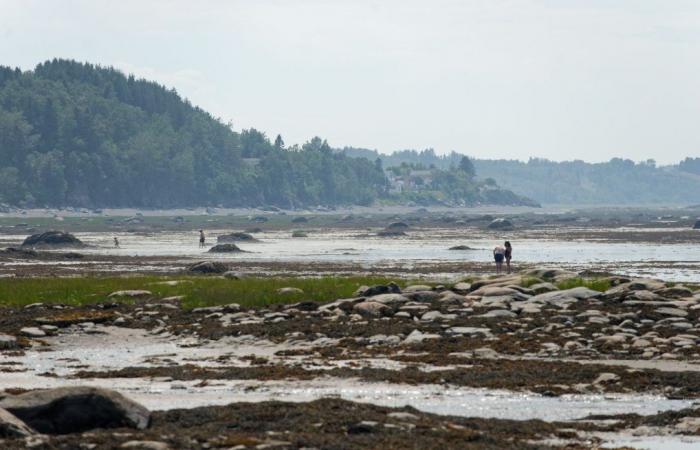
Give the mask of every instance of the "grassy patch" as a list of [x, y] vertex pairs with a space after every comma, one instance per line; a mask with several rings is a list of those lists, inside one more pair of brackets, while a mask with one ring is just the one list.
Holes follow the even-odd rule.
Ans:
[[[79, 305], [104, 301], [110, 293], [120, 290], [144, 289], [152, 292], [155, 299], [173, 296], [184, 296], [182, 303], [185, 308], [233, 303], [238, 303], [245, 307], [260, 306], [278, 303], [293, 303], [301, 300], [330, 301], [340, 298], [352, 296], [356, 289], [363, 285], [385, 284], [392, 280], [378, 277], [331, 277], [309, 278], [247, 278], [240, 280], [232, 280], [214, 277], [166, 277], [147, 276], [141, 277], [32, 278], [22, 279], [8, 279], [0, 281], [0, 305], [13, 306], [21, 306], [37, 302]], [[303, 293], [278, 294], [277, 290], [283, 287], [293, 287], [302, 289]], [[176, 285], [163, 284], [170, 281], [179, 281]]]
[[563, 290], [578, 287], [585, 287], [596, 291], [603, 292], [609, 289], [612, 286], [608, 280], [598, 279], [592, 279], [582, 278], [578, 278], [574, 278], [563, 281], [555, 284], [558, 288]]

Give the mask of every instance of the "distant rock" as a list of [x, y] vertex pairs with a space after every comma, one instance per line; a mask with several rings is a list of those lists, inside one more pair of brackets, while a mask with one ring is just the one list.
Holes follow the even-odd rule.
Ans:
[[476, 250], [466, 245], [458, 245], [456, 246], [450, 247], [449, 250], [456, 251], [461, 251]]
[[385, 229], [378, 232], [377, 231], [377, 236], [380, 237], [400, 237], [408, 235], [404, 232], [400, 230], [392, 229]]
[[308, 237], [308, 234], [306, 232], [299, 230], [297, 230], [292, 232], [292, 237], [295, 238], [303, 238]]
[[210, 253], [227, 253], [244, 252], [239, 247], [232, 243], [226, 243], [224, 244], [218, 244], [214, 246], [207, 251]]
[[700, 219], [698, 219], [695, 223], [693, 227], [693, 229], [700, 229]]
[[247, 242], [251, 243], [256, 242], [260, 242], [250, 234], [243, 232], [234, 232], [228, 234], [222, 235], [217, 237], [217, 242], [225, 243], [238, 242]]
[[38, 234], [34, 234], [26, 238], [22, 243], [22, 247], [84, 247], [84, 243], [73, 235], [69, 233], [61, 231], [49, 231]]
[[308, 222], [308, 219], [306, 217], [302, 216], [299, 216], [292, 219], [292, 223], [304, 223]]
[[256, 216], [252, 218], [251, 221], [258, 223], [263, 223], [268, 222], [269, 219], [267, 217], [263, 216]]
[[393, 222], [386, 227], [386, 229], [391, 230], [405, 230], [409, 228], [409, 225], [403, 222]]
[[91, 387], [65, 387], [61, 388], [33, 391], [17, 395], [10, 395], [0, 399], [0, 407], [8, 411], [38, 432], [49, 434], [64, 434], [81, 432], [96, 428], [119, 428], [126, 427], [144, 429], [150, 424], [150, 412], [144, 407], [113, 390]]
[[201, 273], [215, 273], [222, 274], [228, 271], [228, 267], [224, 264], [219, 262], [211, 261], [202, 261], [193, 264], [188, 267], [188, 272]]
[[24, 248], [8, 247], [0, 252], [5, 255], [18, 258], [33, 258], [38, 257], [39, 254], [33, 250], [28, 248]]
[[489, 223], [488, 228], [494, 230], [508, 230], [513, 229], [513, 222], [508, 219], [502, 218], [499, 218], [495, 219]]

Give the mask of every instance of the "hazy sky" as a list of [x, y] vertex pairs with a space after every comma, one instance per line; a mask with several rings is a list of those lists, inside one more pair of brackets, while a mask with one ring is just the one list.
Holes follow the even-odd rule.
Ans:
[[662, 163], [675, 162], [686, 156], [700, 156], [700, 1], [646, 0], [439, 1], [301, 0], [196, 1], [0, 0], [0, 64], [30, 69], [43, 60], [59, 57], [108, 65], [161, 82], [238, 129], [254, 127], [273, 137], [280, 132], [287, 143], [300, 143], [317, 134], [328, 139], [332, 146], [362, 146], [388, 152], [398, 149], [434, 147], [438, 154], [454, 150], [478, 157], [527, 159], [531, 156], [598, 161], [618, 156], [639, 160], [653, 158]]

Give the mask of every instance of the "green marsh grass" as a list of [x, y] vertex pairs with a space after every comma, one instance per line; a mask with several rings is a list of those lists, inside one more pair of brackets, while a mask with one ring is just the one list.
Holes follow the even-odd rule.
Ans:
[[[80, 305], [105, 301], [110, 293], [121, 290], [145, 289], [152, 292], [154, 298], [163, 298], [173, 296], [183, 296], [182, 305], [186, 308], [236, 303], [246, 307], [263, 306], [278, 303], [292, 303], [304, 300], [310, 300], [322, 302], [332, 301], [339, 298], [351, 297], [358, 287], [365, 285], [387, 284], [391, 279], [379, 277], [340, 277], [296, 278], [271, 277], [234, 280], [216, 277], [194, 277], [190, 276], [174, 277], [148, 276], [129, 277], [39, 278], [0, 279], [0, 306], [21, 306], [37, 302], [73, 305]], [[278, 294], [277, 290], [283, 287], [293, 287], [302, 289], [305, 293]], [[176, 280], [181, 282], [174, 286], [161, 283]], [[397, 282], [404, 286], [406, 282]]]

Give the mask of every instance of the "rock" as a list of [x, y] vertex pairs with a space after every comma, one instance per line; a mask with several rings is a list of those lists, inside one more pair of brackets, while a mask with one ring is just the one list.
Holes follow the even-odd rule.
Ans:
[[116, 291], [109, 294], [108, 298], [122, 297], [137, 298], [149, 297], [152, 295], [151, 291], [145, 290], [122, 290], [120, 291]]
[[547, 282], [543, 282], [541, 283], [537, 283], [529, 287], [536, 294], [541, 294], [549, 292], [557, 291], [559, 290], [556, 286], [551, 283]]
[[43, 233], [31, 235], [24, 240], [22, 244], [23, 247], [84, 247], [84, 244], [72, 234], [60, 231], [49, 231]]
[[8, 411], [0, 407], [0, 438], [14, 438], [31, 436], [37, 433], [21, 420]]
[[370, 297], [381, 294], [390, 293], [399, 293], [402, 291], [397, 284], [391, 282], [386, 285], [378, 285], [370, 287], [364, 286], [358, 288], [354, 295], [359, 297], [360, 296]]
[[513, 318], [518, 317], [516, 313], [507, 310], [501, 309], [494, 309], [484, 314], [478, 315], [473, 317], [480, 318], [484, 318], [488, 319], [495, 318]]
[[4, 397], [0, 401], [0, 406], [13, 414], [40, 433], [53, 434], [63, 434], [81, 432], [95, 428], [116, 428], [127, 427], [145, 429], [150, 423], [150, 413], [146, 408], [115, 391], [92, 387], [65, 387], [53, 389], [33, 391], [17, 395]]
[[471, 327], [452, 327], [446, 330], [448, 334], [458, 335], [475, 336], [480, 335], [484, 337], [491, 337], [492, 334], [489, 328]]
[[232, 243], [226, 243], [224, 244], [218, 244], [212, 247], [207, 251], [210, 253], [231, 253], [244, 252], [238, 246]]
[[440, 335], [434, 334], [423, 333], [416, 329], [411, 332], [406, 338], [403, 342], [404, 345], [408, 345], [423, 342], [424, 340], [435, 339], [440, 339]]
[[421, 318], [422, 321], [446, 320], [452, 320], [458, 317], [454, 314], [443, 314], [439, 311], [433, 310], [434, 311], [429, 311], [422, 315]]
[[373, 301], [366, 301], [355, 304], [352, 311], [364, 317], [377, 318], [385, 316], [390, 315], [391, 311], [391, 308], [384, 304]]
[[235, 232], [227, 234], [221, 235], [217, 237], [217, 242], [224, 243], [243, 242], [254, 243], [259, 241], [250, 234], [243, 232]]
[[419, 417], [413, 414], [406, 412], [394, 412], [387, 414], [387, 417], [399, 420], [406, 421], [415, 421], [419, 419]]
[[456, 246], [451, 247], [447, 250], [456, 251], [461, 251], [476, 250], [466, 245], [458, 245]]
[[398, 306], [408, 302], [408, 298], [401, 294], [395, 293], [388, 293], [386, 294], [381, 294], [370, 297], [371, 301], [383, 304], [391, 307]]
[[308, 234], [306, 232], [299, 230], [295, 230], [297, 231], [293, 231], [291, 237], [294, 238], [304, 238], [308, 237]]
[[458, 293], [461, 294], [465, 294], [471, 291], [471, 284], [466, 282], [458, 282], [453, 286], [453, 290]]
[[0, 334], [0, 350], [4, 350], [13, 349], [17, 347], [18, 346], [17, 341], [17, 339], [13, 336], [1, 333]]
[[620, 380], [620, 376], [617, 375], [613, 373], [601, 373], [596, 379], [593, 383], [594, 385], [598, 385], [618, 382]]
[[508, 230], [513, 229], [513, 222], [508, 219], [502, 218], [499, 218], [495, 219], [489, 223], [488, 228], [494, 230]]
[[35, 322], [44, 325], [50, 325], [58, 327], [65, 327], [86, 322], [101, 323], [111, 321], [116, 319], [116, 314], [111, 311], [66, 311], [54, 315], [36, 318]]
[[124, 448], [144, 450], [169, 450], [171, 447], [166, 444], [166, 443], [158, 441], [141, 441], [134, 440], [123, 443], [119, 448]]
[[[700, 431], [700, 417], [684, 417], [675, 425], [675, 429], [679, 432], [685, 434], [698, 434]], [[700, 229], [700, 226], [696, 226], [696, 228]], [[700, 224], [700, 221], [697, 222]]]
[[700, 229], [700, 219], [698, 219], [695, 223], [693, 227], [693, 229]]
[[219, 262], [211, 261], [203, 261], [192, 264], [188, 268], [188, 272], [201, 273], [216, 273], [220, 274], [224, 273], [228, 271], [228, 267], [224, 264]]
[[25, 327], [20, 330], [20, 334], [27, 337], [34, 338], [44, 337], [47, 335], [44, 331], [37, 327]]
[[669, 307], [662, 307], [656, 309], [655, 312], [659, 314], [676, 317], [684, 317], [688, 316], [688, 312], [682, 309]]
[[298, 216], [298, 217], [293, 218], [291, 222], [294, 223], [304, 223], [308, 222], [308, 220], [307, 218], [302, 216]]
[[397, 230], [405, 230], [409, 228], [409, 225], [403, 222], [394, 222], [389, 224], [386, 228], [386, 229]]
[[667, 298], [675, 298], [673, 299], [682, 298], [687, 298], [693, 296], [693, 291], [688, 288], [684, 286], [680, 285], [676, 286], [665, 288], [655, 291], [655, 293], [662, 297]]
[[442, 305], [461, 305], [465, 302], [466, 298], [463, 296], [450, 291], [446, 291], [441, 293], [439, 297], [438, 302]]
[[433, 287], [426, 285], [409, 285], [401, 291], [405, 294], [406, 293], [412, 293], [422, 291], [431, 291]]
[[277, 289], [276, 293], [279, 295], [303, 294], [304, 292], [302, 289], [294, 287], [284, 287]]

